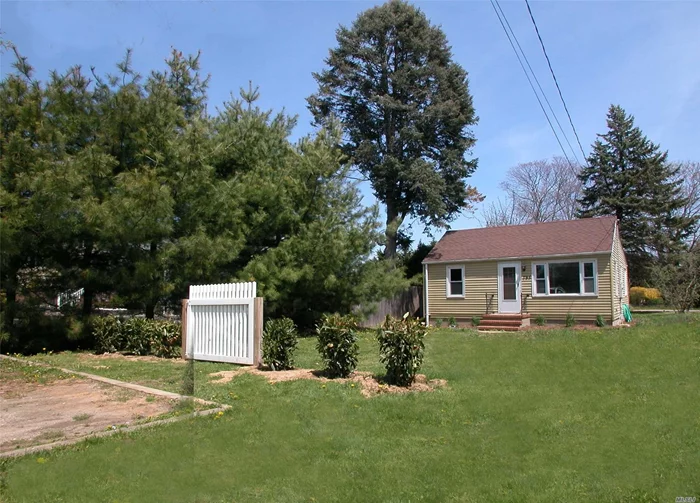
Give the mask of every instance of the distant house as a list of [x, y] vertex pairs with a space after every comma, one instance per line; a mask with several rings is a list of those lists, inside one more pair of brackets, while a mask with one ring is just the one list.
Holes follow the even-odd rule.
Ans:
[[575, 220], [451, 231], [445, 234], [423, 261], [424, 285], [424, 311], [429, 324], [441, 318], [445, 324], [453, 317], [459, 324], [471, 324], [473, 317], [481, 318], [480, 329], [516, 330], [523, 325], [528, 325], [531, 318], [542, 316], [549, 322], [563, 322], [569, 313], [579, 322], [594, 322], [600, 314], [608, 324], [618, 325], [622, 320], [622, 305], [629, 303], [627, 262], [620, 240], [617, 219], [613, 216]]

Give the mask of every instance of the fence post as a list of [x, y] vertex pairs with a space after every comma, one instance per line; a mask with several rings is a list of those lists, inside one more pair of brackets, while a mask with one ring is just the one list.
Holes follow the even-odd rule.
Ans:
[[181, 354], [183, 359], [187, 359], [186, 353], [187, 349], [187, 317], [188, 299], [182, 299], [181, 324], [181, 337], [182, 343]]
[[254, 297], [254, 337], [253, 362], [254, 366], [258, 367], [262, 366], [262, 343], [263, 321], [263, 297]]

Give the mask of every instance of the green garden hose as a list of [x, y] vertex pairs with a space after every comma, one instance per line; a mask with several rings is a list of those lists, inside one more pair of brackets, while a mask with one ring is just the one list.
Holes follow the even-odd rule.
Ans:
[[623, 304], [622, 306], [622, 310], [623, 316], [626, 322], [628, 323], [632, 321], [632, 317], [630, 309], [628, 305], [627, 304]]

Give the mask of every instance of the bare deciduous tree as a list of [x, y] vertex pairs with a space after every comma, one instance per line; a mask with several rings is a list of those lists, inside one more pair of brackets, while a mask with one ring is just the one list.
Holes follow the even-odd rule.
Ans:
[[[683, 217], [696, 219], [696, 223], [700, 217], [700, 162], [696, 161], [687, 161], [674, 163], [679, 169], [676, 176], [682, 181], [681, 195], [686, 201], [685, 205], [679, 210]], [[696, 243], [700, 242], [700, 225], [696, 225], [694, 232], [689, 238], [689, 247], [693, 247]]]
[[482, 218], [486, 226], [510, 225], [572, 219], [576, 218], [576, 214], [581, 188], [581, 184], [577, 177], [580, 167], [569, 163], [566, 159], [559, 157], [523, 163], [509, 169], [505, 180], [499, 185], [505, 193], [505, 200], [499, 199], [486, 206], [482, 213]]

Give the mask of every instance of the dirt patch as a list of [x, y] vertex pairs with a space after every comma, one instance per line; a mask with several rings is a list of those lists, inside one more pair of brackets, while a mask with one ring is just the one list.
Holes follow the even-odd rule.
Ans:
[[264, 376], [269, 383], [274, 383], [302, 379], [316, 380], [323, 382], [356, 383], [360, 385], [362, 395], [368, 398], [384, 393], [395, 394], [432, 391], [447, 385], [447, 381], [442, 379], [428, 380], [424, 374], [418, 374], [413, 384], [409, 387], [403, 387], [390, 385], [368, 372], [355, 372], [348, 378], [327, 379], [320, 371], [309, 369], [297, 369], [282, 371], [274, 371], [264, 370], [253, 367], [247, 367], [231, 371], [222, 371], [208, 374], [212, 377], [218, 377], [212, 383], [222, 384], [227, 383], [237, 376], [245, 373]]
[[77, 438], [120, 425], [129, 424], [167, 413], [177, 405], [176, 401], [81, 379], [71, 378], [43, 384], [14, 381], [0, 382], [0, 453], [22, 447], [42, 444], [60, 440]]

